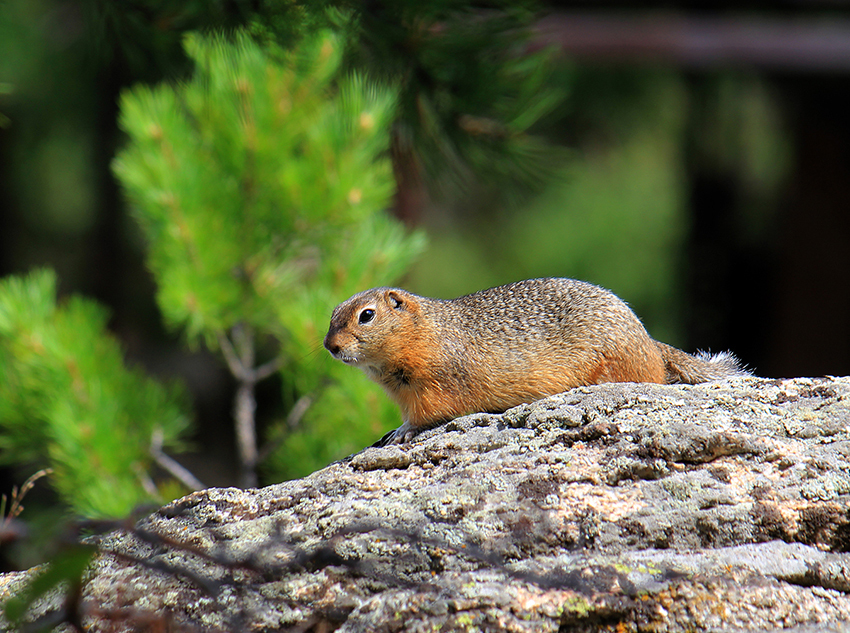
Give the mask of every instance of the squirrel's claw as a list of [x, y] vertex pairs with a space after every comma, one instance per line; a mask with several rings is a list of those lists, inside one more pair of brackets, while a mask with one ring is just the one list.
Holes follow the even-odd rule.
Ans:
[[403, 444], [411, 440], [417, 434], [417, 429], [408, 423], [406, 422], [399, 427], [385, 434], [382, 438], [371, 446], [378, 448], [393, 445]]

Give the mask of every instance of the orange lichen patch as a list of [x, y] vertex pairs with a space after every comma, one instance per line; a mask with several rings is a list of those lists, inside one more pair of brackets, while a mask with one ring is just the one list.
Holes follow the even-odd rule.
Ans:
[[529, 586], [518, 586], [514, 596], [513, 609], [515, 613], [528, 612], [541, 612], [556, 615], [563, 609], [565, 604], [572, 604], [577, 606], [580, 604], [587, 605], [588, 599], [577, 592], [566, 590], [559, 590], [533, 591]]
[[561, 502], [558, 514], [565, 518], [572, 519], [579, 514], [583, 514], [589, 509], [597, 513], [602, 520], [616, 522], [623, 518], [634, 514], [646, 506], [637, 487], [600, 488], [592, 484], [579, 483], [565, 486], [561, 489]]
[[588, 447], [582, 442], [576, 442], [571, 448], [569, 462], [562, 466], [563, 472], [563, 480], [568, 481], [575, 480], [575, 477], [570, 478], [570, 473], [579, 473], [583, 483], [586, 479], [588, 483], [597, 483], [600, 476], [602, 463], [604, 463], [604, 455], [603, 451]]

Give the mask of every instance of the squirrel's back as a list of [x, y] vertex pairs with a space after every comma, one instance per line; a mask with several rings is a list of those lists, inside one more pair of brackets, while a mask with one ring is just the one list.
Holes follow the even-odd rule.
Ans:
[[697, 383], [744, 373], [731, 355], [694, 356], [653, 340], [630, 308], [613, 293], [594, 285], [570, 279], [548, 278], [523, 281], [481, 291], [451, 300], [428, 299], [396, 288], [376, 288], [355, 295], [335, 308], [324, 345], [336, 358], [364, 369], [400, 405], [407, 427], [423, 426], [475, 411], [496, 412], [579, 386], [609, 382]]

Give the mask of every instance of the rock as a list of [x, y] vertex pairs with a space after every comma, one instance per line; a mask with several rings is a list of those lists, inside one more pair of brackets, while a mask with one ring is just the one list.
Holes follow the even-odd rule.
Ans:
[[369, 449], [302, 479], [255, 490], [211, 489], [194, 493], [159, 510], [132, 529], [106, 536], [79, 605], [89, 631], [145, 630], [414, 632], [437, 631], [740, 631], [745, 630], [850, 631], [850, 378], [776, 380], [744, 378], [704, 385], [611, 384], [578, 389], [497, 415], [470, 415], [423, 433], [406, 446]]

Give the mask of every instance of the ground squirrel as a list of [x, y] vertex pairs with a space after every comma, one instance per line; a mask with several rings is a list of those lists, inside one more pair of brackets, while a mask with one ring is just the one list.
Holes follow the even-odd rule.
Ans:
[[609, 382], [696, 383], [747, 374], [730, 353], [691, 355], [651, 338], [633, 311], [612, 292], [585, 282], [560, 278], [545, 278], [517, 282], [449, 300], [425, 298], [397, 288], [377, 288], [358, 293], [335, 308], [323, 344], [335, 358], [364, 370], [401, 407], [403, 424], [378, 444], [403, 442], [422, 429], [471, 412], [498, 412], [576, 387]]

